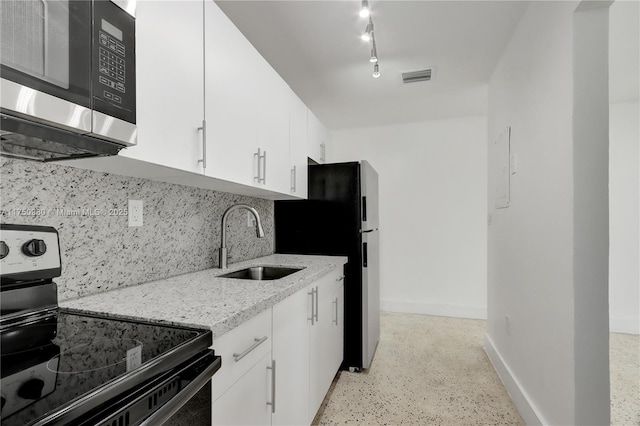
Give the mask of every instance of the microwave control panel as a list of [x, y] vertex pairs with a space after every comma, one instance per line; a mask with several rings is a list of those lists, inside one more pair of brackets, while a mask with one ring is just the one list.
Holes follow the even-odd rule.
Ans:
[[95, 110], [135, 124], [136, 85], [135, 76], [135, 19], [112, 2], [108, 1], [93, 1], [93, 8], [94, 31], [93, 38], [93, 105]]

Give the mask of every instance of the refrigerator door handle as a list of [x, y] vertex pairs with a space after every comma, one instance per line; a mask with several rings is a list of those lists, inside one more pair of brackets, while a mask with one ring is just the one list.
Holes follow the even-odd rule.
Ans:
[[365, 222], [367, 221], [367, 209], [366, 196], [363, 196], [362, 199], [362, 214], [363, 216], [362, 221]]
[[363, 243], [363, 267], [367, 268], [368, 259], [367, 246], [367, 242]]

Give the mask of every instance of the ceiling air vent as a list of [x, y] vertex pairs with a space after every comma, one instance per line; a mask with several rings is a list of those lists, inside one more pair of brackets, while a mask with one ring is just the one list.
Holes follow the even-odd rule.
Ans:
[[402, 75], [403, 84], [423, 81], [427, 81], [431, 80], [432, 73], [432, 69], [425, 69], [423, 70], [414, 71], [408, 72], [403, 72]]

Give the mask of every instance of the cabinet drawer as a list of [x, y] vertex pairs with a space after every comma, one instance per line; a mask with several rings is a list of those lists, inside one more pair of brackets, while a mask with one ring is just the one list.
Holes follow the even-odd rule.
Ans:
[[271, 308], [263, 312], [213, 341], [213, 347], [216, 354], [222, 357], [222, 366], [215, 376], [213, 382], [213, 401], [220, 397], [228, 388], [236, 382], [254, 365], [271, 350]]

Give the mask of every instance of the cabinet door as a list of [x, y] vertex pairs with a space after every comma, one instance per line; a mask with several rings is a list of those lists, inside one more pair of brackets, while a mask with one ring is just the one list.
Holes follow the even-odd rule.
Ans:
[[257, 164], [254, 154], [257, 150], [257, 116], [258, 108], [257, 104], [259, 87], [256, 76], [256, 67], [259, 55], [251, 44], [212, 0], [205, 0], [205, 55], [205, 107], [207, 154], [207, 162], [206, 175], [242, 184], [253, 185]]
[[260, 184], [266, 188], [274, 191], [289, 194], [291, 186], [290, 173], [289, 109], [290, 105], [289, 98], [290, 89], [280, 76], [263, 57], [258, 54], [255, 68], [255, 78], [259, 85], [257, 105], [258, 105], [258, 146], [265, 157], [261, 162], [261, 174], [264, 179]]
[[333, 311], [332, 316], [331, 330], [328, 339], [327, 370], [327, 374], [334, 375], [339, 370], [343, 360], [344, 334], [344, 296], [343, 275], [339, 275], [338, 279], [339, 285], [332, 294], [331, 298]]
[[272, 356], [276, 363], [276, 387], [277, 403], [275, 412], [272, 416], [272, 425], [299, 425], [308, 424], [309, 372], [309, 351], [308, 298], [307, 289], [304, 289], [287, 298], [273, 307], [273, 339]]
[[320, 164], [324, 164], [326, 160], [326, 140], [328, 133], [322, 124], [313, 113], [312, 111], [308, 110], [308, 157]]
[[[201, 1], [164, 1], [160, 2], [138, 2], [136, 22], [137, 112], [138, 144], [121, 151], [121, 156], [192, 172], [202, 172], [202, 166], [198, 161], [202, 156], [202, 133], [198, 130], [204, 117], [203, 92], [203, 24], [202, 19], [203, 5]], [[171, 22], [170, 29], [165, 23]]]
[[292, 185], [290, 194], [306, 199], [308, 194], [307, 157], [307, 107], [297, 96], [292, 90], [290, 96], [290, 166], [292, 170], [291, 175]]
[[[237, 425], [271, 425], [271, 406], [266, 404], [272, 399], [271, 388], [272, 373], [271, 366], [271, 352], [262, 358], [238, 381], [212, 404], [212, 425], [230, 426]], [[215, 374], [211, 380], [215, 387]]]
[[322, 278], [315, 283], [316, 293], [317, 319], [314, 325], [310, 327], [310, 388], [309, 409], [310, 413], [309, 422], [312, 421], [326, 394], [340, 365], [334, 367], [336, 357], [335, 353], [342, 342], [335, 341], [337, 330], [334, 322], [335, 314], [334, 294], [339, 284], [339, 269]]

